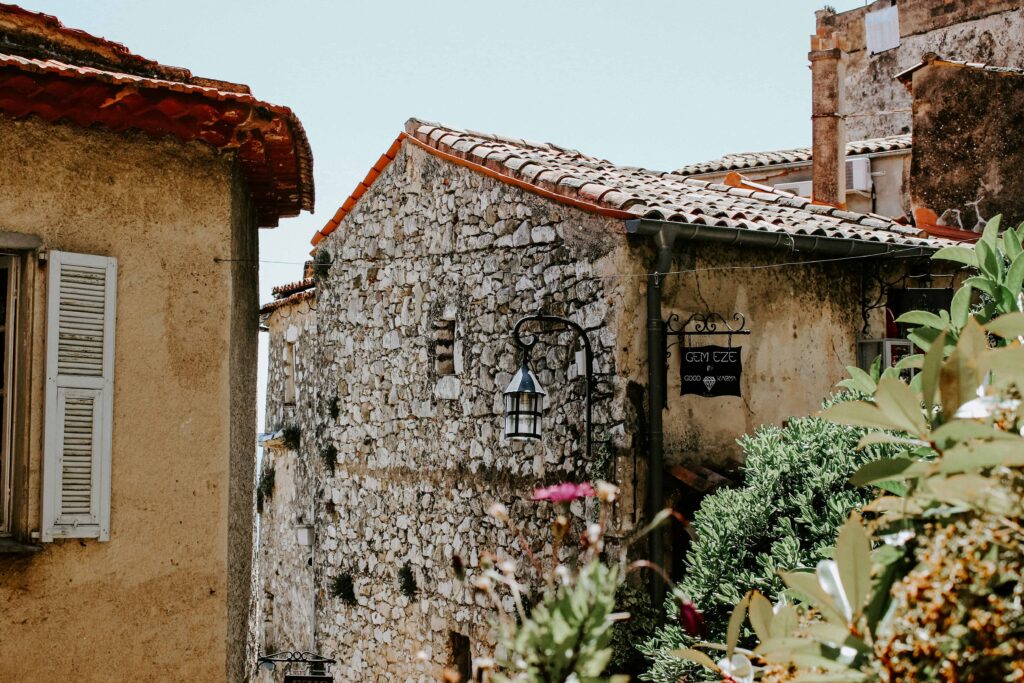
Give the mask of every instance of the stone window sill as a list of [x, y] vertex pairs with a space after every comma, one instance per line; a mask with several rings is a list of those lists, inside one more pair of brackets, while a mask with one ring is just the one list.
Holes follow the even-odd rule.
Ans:
[[32, 554], [40, 551], [43, 549], [41, 545], [26, 544], [14, 540], [10, 538], [0, 538], [0, 556], [4, 555], [19, 554]]

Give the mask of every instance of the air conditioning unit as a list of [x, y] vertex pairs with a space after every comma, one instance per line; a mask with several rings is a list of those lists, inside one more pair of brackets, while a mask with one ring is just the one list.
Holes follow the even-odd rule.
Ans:
[[867, 157], [855, 157], [846, 160], [846, 191], [870, 193], [872, 186], [872, 180], [870, 166], [870, 159]]
[[811, 198], [812, 194], [812, 181], [803, 181], [799, 182], [781, 183], [775, 185], [774, 188], [778, 190], [790, 192], [800, 197]]

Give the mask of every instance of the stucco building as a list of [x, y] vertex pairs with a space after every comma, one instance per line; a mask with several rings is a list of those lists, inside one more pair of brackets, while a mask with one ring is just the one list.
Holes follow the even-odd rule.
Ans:
[[0, 331], [2, 418], [0, 453], [0, 679], [7, 681], [242, 680], [251, 559], [257, 324], [257, 229], [312, 207], [311, 153], [301, 125], [291, 110], [258, 100], [242, 85], [208, 79], [143, 58], [122, 46], [61, 25], [56, 18], [0, 4]]
[[[514, 540], [484, 512], [493, 501], [502, 502], [537, 541], [545, 538], [544, 517], [528, 499], [535, 485], [565, 480], [611, 479], [623, 489], [612, 536], [625, 536], [665, 501], [686, 510], [693, 493], [670, 475], [673, 466], [724, 471], [738, 456], [735, 438], [761, 424], [811, 412], [857, 359], [859, 339], [886, 334], [882, 311], [869, 305], [879, 291], [872, 273], [893, 275], [943, 243], [888, 219], [838, 209], [731, 178], [728, 185], [617, 165], [571, 150], [413, 120], [315, 239], [313, 278], [284, 286], [262, 312], [270, 339], [265, 472], [274, 485], [263, 505], [257, 583], [263, 606], [253, 630], [261, 649], [312, 650], [336, 657], [339, 680], [435, 680], [444, 665], [465, 671], [468, 653], [480, 657], [491, 646], [487, 606], [452, 576], [452, 556], [463, 557], [472, 574], [485, 550], [513, 548]], [[595, 349], [594, 455], [578, 463], [584, 447], [582, 363], [570, 333], [543, 334], [530, 363], [547, 393], [544, 439], [538, 444], [502, 441], [502, 393], [521, 361], [510, 332], [518, 317], [538, 312], [567, 316], [584, 327]], [[739, 396], [682, 395], [681, 349], [673, 345], [666, 365], [648, 359], [663, 357], [680, 320], [706, 312], [744, 315], [750, 336], [689, 338], [688, 343], [742, 346]], [[667, 563], [673, 554], [660, 544], [651, 550]], [[660, 540], [669, 546], [683, 542], [679, 530]]]

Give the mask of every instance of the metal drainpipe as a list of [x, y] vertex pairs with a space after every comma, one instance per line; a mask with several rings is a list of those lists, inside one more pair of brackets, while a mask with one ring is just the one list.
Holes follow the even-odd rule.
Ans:
[[[665, 361], [666, 349], [665, 324], [662, 314], [662, 290], [665, 274], [670, 270], [672, 259], [672, 250], [676, 235], [674, 231], [663, 229], [653, 235], [657, 252], [653, 270], [648, 276], [647, 301], [648, 371], [648, 446], [649, 450], [648, 473], [647, 519], [652, 519], [664, 507], [664, 488], [663, 481], [664, 459], [663, 412], [666, 401], [666, 384]], [[660, 568], [664, 566], [664, 534], [661, 528], [650, 533], [649, 544], [650, 561]], [[664, 580], [655, 573], [652, 577], [652, 603], [658, 606], [663, 605], [666, 589]]]

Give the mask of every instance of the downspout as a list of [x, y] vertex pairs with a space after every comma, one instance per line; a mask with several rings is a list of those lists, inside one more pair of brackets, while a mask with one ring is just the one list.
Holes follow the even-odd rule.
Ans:
[[[664, 507], [664, 486], [663, 481], [664, 459], [663, 413], [666, 402], [666, 347], [665, 324], [662, 314], [662, 291], [665, 275], [671, 269], [672, 251], [677, 232], [664, 228], [652, 235], [656, 250], [654, 267], [648, 276], [647, 299], [648, 375], [648, 445], [649, 451], [648, 474], [647, 519], [652, 520]], [[656, 529], [649, 535], [649, 560], [658, 567], [664, 567], [664, 530]], [[652, 603], [659, 606], [664, 603], [666, 587], [662, 577], [656, 573], [652, 577]]]

